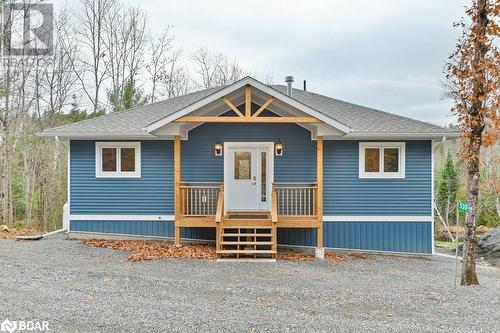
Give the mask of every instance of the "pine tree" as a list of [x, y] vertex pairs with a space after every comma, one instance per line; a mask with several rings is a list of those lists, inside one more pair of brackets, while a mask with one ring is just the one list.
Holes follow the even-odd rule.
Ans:
[[450, 152], [448, 150], [447, 158], [441, 171], [437, 186], [437, 191], [436, 198], [439, 209], [448, 225], [454, 220], [457, 194], [459, 186], [458, 172]]

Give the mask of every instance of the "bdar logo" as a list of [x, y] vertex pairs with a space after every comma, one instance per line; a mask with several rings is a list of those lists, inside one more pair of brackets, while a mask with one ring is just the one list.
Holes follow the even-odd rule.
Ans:
[[0, 325], [0, 331], [5, 332], [13, 333], [17, 328], [17, 322], [13, 322], [7, 319], [5, 319]]

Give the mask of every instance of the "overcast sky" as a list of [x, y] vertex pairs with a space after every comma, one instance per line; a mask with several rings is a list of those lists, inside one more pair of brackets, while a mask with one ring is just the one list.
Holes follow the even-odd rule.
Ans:
[[242, 66], [261, 79], [271, 72], [276, 83], [283, 83], [285, 75], [295, 75], [295, 87], [302, 87], [302, 80], [307, 79], [308, 90], [337, 98], [442, 125], [454, 121], [449, 111], [451, 102], [443, 99], [442, 70], [448, 55], [453, 48], [459, 33], [451, 24], [463, 15], [465, 0], [302, 0], [261, 0], [245, 1], [223, 0], [212, 1], [202, 0], [133, 0], [125, 3], [139, 6], [147, 13], [149, 31], [160, 31], [168, 25], [173, 25], [176, 47], [182, 49], [186, 57], [201, 46], [227, 54], [229, 58], [237, 58]]

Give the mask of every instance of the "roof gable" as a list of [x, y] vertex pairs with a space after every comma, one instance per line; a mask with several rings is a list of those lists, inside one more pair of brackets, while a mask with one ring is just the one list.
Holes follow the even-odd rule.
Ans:
[[283, 93], [248, 76], [230, 85], [224, 87], [201, 99], [189, 105], [150, 124], [143, 129], [147, 132], [151, 133], [181, 117], [183, 117], [204, 107], [215, 101], [219, 100], [232, 93], [246, 86], [250, 86], [259, 90], [294, 108], [320, 120], [325, 123], [337, 129], [345, 134], [350, 132], [350, 128], [330, 116], [328, 116], [314, 109], [309, 106], [298, 101]]

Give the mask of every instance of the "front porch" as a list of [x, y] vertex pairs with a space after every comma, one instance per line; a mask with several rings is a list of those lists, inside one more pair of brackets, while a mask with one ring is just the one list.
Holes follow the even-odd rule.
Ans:
[[[219, 257], [231, 256], [236, 258], [247, 257], [257, 258], [264, 256], [275, 258], [277, 253], [277, 240], [278, 228], [308, 228], [317, 230], [317, 238], [316, 247], [322, 250], [323, 246], [323, 137], [316, 137], [316, 183], [270, 183], [269, 209], [264, 208], [257, 211], [237, 209], [228, 209], [227, 205], [229, 195], [225, 190], [224, 182], [190, 182], [181, 180], [182, 171], [181, 166], [181, 138], [177, 135], [174, 140], [175, 214], [175, 244], [181, 244], [181, 228], [215, 228], [216, 250]], [[224, 163], [224, 179], [228, 179], [227, 163]], [[269, 179], [274, 179], [275, 169], [268, 170], [272, 175]], [[264, 194], [258, 192], [260, 199]], [[266, 186], [261, 190], [265, 192]]]
[[235, 90], [213, 95], [209, 104], [194, 105], [185, 113], [151, 129], [159, 135], [172, 135], [174, 139], [174, 157], [175, 243], [180, 244], [181, 228], [215, 228], [216, 249], [219, 256], [230, 255], [249, 255], [255, 257], [261, 254], [276, 256], [278, 228], [316, 229], [316, 247], [322, 250], [323, 246], [323, 133], [331, 135], [338, 132], [337, 128], [324, 121], [324, 117], [313, 110], [306, 109], [287, 96], [282, 96], [280, 101], [268, 87], [257, 88], [250, 85], [243, 85]]

